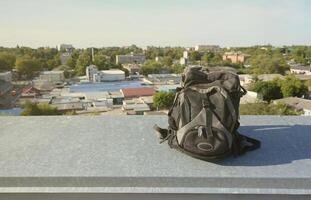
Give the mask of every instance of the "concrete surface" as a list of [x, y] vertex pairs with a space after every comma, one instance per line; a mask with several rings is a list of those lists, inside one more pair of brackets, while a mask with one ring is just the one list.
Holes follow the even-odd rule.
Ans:
[[[0, 191], [1, 195], [24, 193], [85, 193], [110, 194], [137, 194], [141, 193], [150, 194], [205, 194], [292, 195], [296, 198], [311, 194], [311, 117], [249, 116], [242, 116], [240, 132], [244, 134], [262, 140], [262, 148], [238, 158], [231, 158], [218, 163], [210, 163], [194, 159], [169, 148], [167, 144], [158, 144], [156, 137], [152, 129], [154, 122], [165, 128], [167, 120], [166, 116], [52, 116], [50, 117], [0, 117]], [[286, 199], [283, 195], [279, 199]]]

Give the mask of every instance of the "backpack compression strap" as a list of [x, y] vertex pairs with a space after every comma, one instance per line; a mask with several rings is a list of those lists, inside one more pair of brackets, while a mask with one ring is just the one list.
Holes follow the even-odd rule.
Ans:
[[238, 146], [237, 152], [234, 152], [235, 155], [241, 155], [249, 151], [252, 151], [257, 149], [260, 148], [261, 144], [261, 142], [259, 140], [245, 136], [236, 131], [236, 134]]

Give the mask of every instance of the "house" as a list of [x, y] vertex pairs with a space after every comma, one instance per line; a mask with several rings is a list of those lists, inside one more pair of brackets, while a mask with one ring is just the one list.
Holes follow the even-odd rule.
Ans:
[[150, 107], [140, 99], [139, 99], [135, 98], [137, 99], [125, 100], [123, 102], [122, 110], [126, 112], [131, 115], [133, 114], [140, 115], [144, 114], [144, 112], [150, 111]]
[[250, 56], [241, 52], [225, 52], [223, 56], [223, 60], [226, 61], [224, 60], [229, 60], [233, 63], [244, 63], [246, 59], [247, 58]]
[[155, 93], [155, 89], [150, 87], [142, 87], [140, 88], [125, 88], [121, 89], [121, 93], [123, 94], [124, 98], [125, 99], [136, 98], [144, 96], [153, 96]]
[[139, 74], [140, 69], [140, 65], [138, 64], [123, 64], [122, 66], [129, 71], [129, 75], [134, 75]]
[[143, 64], [145, 62], [146, 58], [144, 54], [136, 54], [132, 53], [128, 55], [116, 55], [116, 64]]
[[290, 68], [290, 72], [293, 74], [298, 74], [311, 75], [311, 65], [309, 66], [305, 66], [297, 64], [295, 65], [291, 65]]
[[153, 96], [142, 96], [144, 97], [139, 97], [139, 98], [142, 102], [146, 104], [150, 107], [153, 105]]
[[56, 83], [63, 82], [65, 78], [64, 75], [64, 71], [43, 71], [45, 72], [41, 72], [41, 74], [39, 76], [39, 80], [41, 81], [45, 81], [53, 83]]
[[279, 103], [285, 104], [299, 111], [303, 111], [303, 115], [306, 115], [311, 116], [311, 100], [304, 99], [296, 97], [288, 97], [286, 98], [275, 100], [272, 102], [276, 104]]
[[53, 98], [50, 103], [52, 104], [50, 105], [54, 107], [58, 110], [62, 112], [74, 111], [79, 110], [83, 110], [85, 109], [83, 104], [80, 100], [79, 98], [61, 97], [57, 97], [59, 98]]
[[39, 80], [34, 80], [33, 83], [33, 87], [39, 90], [41, 94], [46, 94], [53, 90], [55, 88], [55, 84], [51, 82], [47, 81]]
[[21, 98], [35, 98], [39, 96], [40, 96], [40, 91], [33, 86], [31, 85], [29, 85], [22, 89], [21, 96]]

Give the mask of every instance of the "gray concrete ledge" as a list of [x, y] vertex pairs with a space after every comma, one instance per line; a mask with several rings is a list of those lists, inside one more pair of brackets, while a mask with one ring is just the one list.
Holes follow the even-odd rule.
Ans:
[[151, 127], [156, 123], [165, 127], [168, 119], [164, 116], [52, 116], [50, 117], [0, 117], [0, 193], [60, 193], [87, 193], [110, 194], [120, 193], [129, 194], [147, 193], [168, 194], [243, 194], [252, 195], [259, 194], [284, 195], [288, 194], [303, 195], [311, 195], [311, 117], [249, 116], [242, 116], [240, 132], [247, 135], [262, 140], [262, 148], [238, 158], [231, 158], [218, 163], [210, 163], [194, 159], [171, 149], [165, 144], [159, 145]]

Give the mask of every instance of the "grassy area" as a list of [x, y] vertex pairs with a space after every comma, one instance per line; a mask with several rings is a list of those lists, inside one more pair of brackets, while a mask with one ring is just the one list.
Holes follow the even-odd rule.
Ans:
[[302, 113], [301, 111], [297, 111], [294, 109], [284, 104], [262, 103], [249, 103], [247, 104], [241, 104], [240, 107], [240, 115], [301, 115]]

